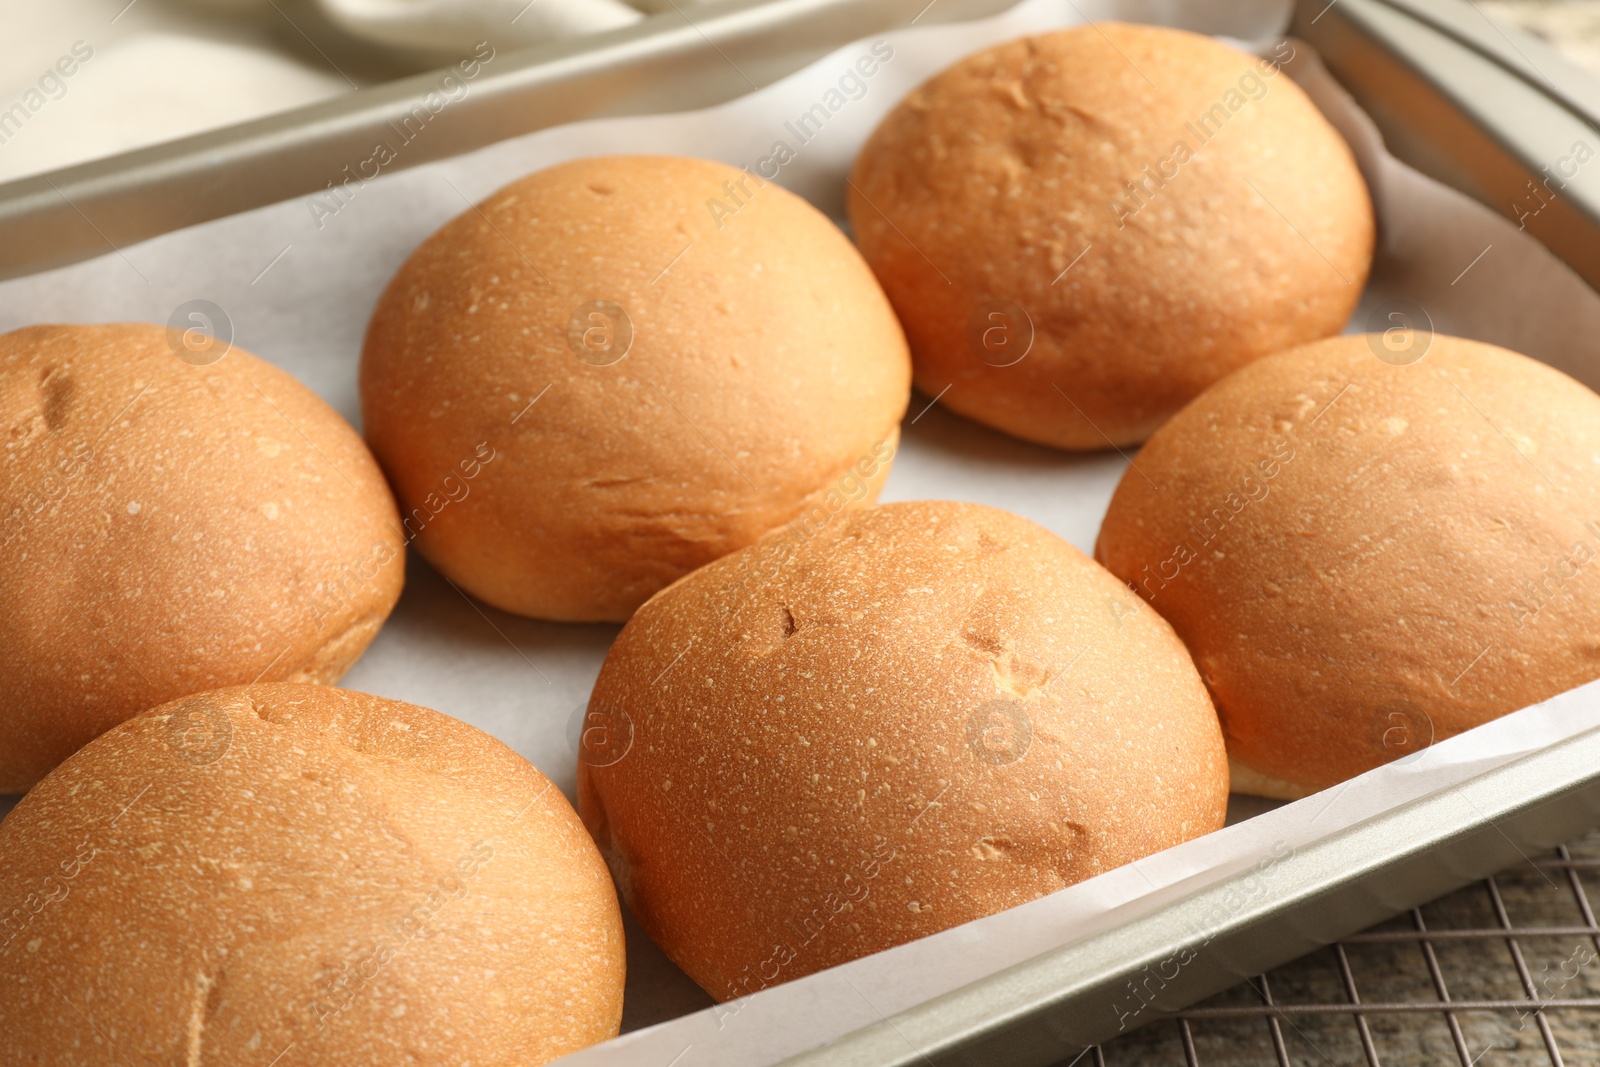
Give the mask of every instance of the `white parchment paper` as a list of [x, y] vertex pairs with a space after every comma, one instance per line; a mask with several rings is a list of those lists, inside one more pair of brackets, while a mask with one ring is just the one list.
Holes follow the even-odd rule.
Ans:
[[[755, 167], [781, 138], [796, 151], [778, 179], [838, 217], [846, 169], [871, 128], [912, 87], [967, 52], [1025, 33], [1118, 15], [1242, 37], [1267, 38], [1283, 25], [1285, 10], [1275, 1], [1238, 5], [1030, 0], [1001, 17], [962, 25], [916, 27], [847, 46], [789, 78], [722, 107], [686, 114], [587, 122], [519, 138], [456, 159], [345, 186], [339, 194], [287, 202], [155, 239], [72, 267], [0, 284], [0, 330], [48, 321], [165, 321], [186, 300], [208, 299], [226, 311], [237, 344], [292, 371], [358, 426], [357, 361], [366, 321], [382, 287], [410, 251], [442, 223], [511, 179], [561, 160], [616, 151], [692, 154]], [[626, 1035], [570, 1058], [574, 1064], [764, 1065], [1153, 908], [1199, 885], [1600, 723], [1600, 689], [1591, 686], [1436, 746], [1415, 758], [997, 916], [773, 989], [719, 1011], [631, 925]], [[1382, 222], [1378, 263], [1353, 329], [1400, 296], [1422, 305], [1436, 329], [1492, 341], [1537, 356], [1595, 386], [1600, 368], [1588, 339], [1600, 334], [1600, 299], [1566, 268], [1503, 218], [1404, 167], [1386, 154], [1369, 124], [1301, 46], [1292, 70], [1357, 149]], [[413, 556], [399, 610], [343, 685], [440, 709], [481, 727], [517, 749], [572, 794], [576, 719], [616, 628], [522, 620], [467, 601]], [[1127, 461], [1118, 454], [1071, 455], [1021, 443], [952, 416], [928, 397], [913, 397], [902, 448], [883, 499], [951, 498], [989, 503], [1026, 515], [1090, 552], [1100, 519]], [[799, 145], [784, 124], [811, 108], [878, 39], [895, 53], [810, 141]]]

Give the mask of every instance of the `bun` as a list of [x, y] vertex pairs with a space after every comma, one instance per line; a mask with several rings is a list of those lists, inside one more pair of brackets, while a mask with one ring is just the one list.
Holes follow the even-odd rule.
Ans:
[[7, 435], [0, 476], [9, 487], [0, 522], [0, 729], [0, 793], [24, 791], [84, 743], [134, 714], [179, 696], [255, 680], [333, 682], [361, 655], [394, 605], [402, 587], [404, 543], [392, 496], [360, 438], [334, 411], [289, 375], [237, 347], [200, 366], [177, 333], [147, 324], [29, 327], [0, 336], [0, 412]]
[[95, 1062], [266, 1064], [292, 1047], [296, 1065], [460, 1062], [497, 1067], [539, 1064], [616, 1034], [620, 1020], [624, 960], [620, 912], [605, 868], [565, 798], [532, 766], [490, 736], [435, 711], [321, 686], [279, 684], [239, 687], [187, 698], [135, 717], [84, 748], [38, 785], [0, 826], [0, 964], [0, 1000], [8, 1023], [0, 1032], [0, 1062], [20, 1065]]
[[1451, 337], [1415, 335], [1402, 366], [1380, 336], [1333, 338], [1255, 363], [1215, 385], [1151, 438], [1114, 494], [1097, 546], [1097, 558], [1144, 595], [1184, 639], [1215, 698], [1233, 759], [1249, 772], [1249, 787], [1276, 796], [1316, 791], [1488, 721], [1600, 676], [1600, 602], [1591, 565], [1600, 541], [1600, 397], [1554, 369], [1505, 349]]
[[918, 387], [960, 414], [1030, 441], [1075, 450], [1137, 443], [1211, 383], [1239, 366], [1292, 345], [1338, 333], [1356, 306], [1369, 270], [1375, 230], [1368, 193], [1347, 144], [1277, 64], [1294, 53], [1286, 43], [1273, 60], [1260, 60], [1196, 34], [1160, 27], [1106, 23], [1019, 39], [969, 56], [914, 91], [875, 131], [856, 163], [848, 203], [858, 243], [907, 327]]
[[701, 160], [642, 156], [583, 159], [549, 168], [508, 186], [440, 229], [400, 269], [374, 312], [362, 359], [362, 395], [367, 437], [388, 472], [420, 551], [456, 584], [505, 611], [566, 621], [624, 620], [653, 593], [692, 570], [806, 514], [873, 499], [889, 467], [909, 393], [910, 367], [903, 334], [876, 280], [831, 221], [791, 193], [721, 164]]
[[1167, 625], [1110, 575], [1062, 539], [1010, 513], [971, 504], [921, 501], [847, 513], [805, 540], [777, 535], [698, 570], [652, 598], [625, 627], [605, 661], [588, 708], [608, 729], [579, 767], [579, 810], [645, 931], [714, 998], [731, 999], [1012, 907], [1222, 826], [1228, 790], [1226, 761], [1216, 718], [1189, 657]]

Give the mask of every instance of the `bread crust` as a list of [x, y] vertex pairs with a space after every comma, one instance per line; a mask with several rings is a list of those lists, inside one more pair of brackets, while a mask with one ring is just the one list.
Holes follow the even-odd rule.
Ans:
[[806, 539], [775, 536], [700, 569], [652, 598], [625, 627], [602, 668], [589, 708], [629, 740], [579, 764], [579, 809], [642, 926], [710, 994], [724, 1001], [1002, 910], [1222, 826], [1228, 789], [1227, 766], [1215, 714], [1185, 649], [1158, 615], [1071, 545], [1031, 522], [997, 509], [953, 502], [917, 502], [848, 512]]
[[567, 800], [537, 770], [495, 739], [440, 712], [318, 685], [243, 686], [186, 698], [127, 720], [74, 755], [23, 799], [0, 830], [0, 1063], [79, 1067], [111, 1062], [266, 1064], [292, 1047], [293, 1063], [323, 1065], [459, 1062], [510, 1067], [544, 1062], [617, 1033], [621, 1010], [624, 958], [620, 913], [607, 871]]
[[30, 327], [0, 336], [0, 418], [7, 436], [0, 464], [8, 509], [0, 516], [0, 714], [0, 793], [22, 792], [84, 743], [131, 715], [182, 695], [257, 680], [336, 681], [365, 649], [398, 599], [404, 576], [404, 542], [393, 497], [360, 437], [334, 411], [290, 375], [236, 347], [208, 366], [181, 360], [166, 329], [146, 324]]
[[[856, 475], [852, 471], [894, 435], [909, 398], [910, 364], [903, 334], [881, 289], [851, 244], [826, 217], [788, 191], [716, 162], [692, 159], [622, 156], [576, 160], [522, 178], [449, 223], [420, 247], [396, 275], [375, 310], [363, 353], [361, 382], [366, 431], [429, 560], [464, 589], [505, 610], [550, 619], [621, 621], [658, 589], [710, 560], [751, 543]], [[482, 445], [496, 456], [456, 500], [442, 480]], [[589, 322], [605, 349], [582, 357]]]
[[[857, 240], [907, 327], [918, 388], [960, 414], [1031, 441], [1068, 449], [1100, 449], [1137, 443], [1212, 382], [1253, 359], [1339, 331], [1355, 307], [1367, 276], [1374, 243], [1373, 213], [1365, 184], [1347, 145], [1299, 87], [1273, 65], [1191, 32], [1152, 26], [1104, 23], [1018, 39], [969, 56], [916, 89], [875, 131], [856, 162], [847, 201]], [[980, 339], [991, 336], [1012, 348], [986, 352]], [[1026, 356], [1010, 355], [1032, 330]]]
[[1314, 792], [1395, 758], [1425, 759], [1428, 745], [1600, 676], [1600, 589], [1590, 559], [1600, 552], [1600, 396], [1543, 363], [1494, 346], [1438, 334], [1418, 362], [1395, 366], [1374, 354], [1385, 350], [1381, 337], [1336, 337], [1256, 362], [1215, 385], [1151, 438], [1117, 488], [1099, 536], [1096, 558], [1139, 590], [1184, 638], [1217, 703], [1233, 759], [1283, 786]]

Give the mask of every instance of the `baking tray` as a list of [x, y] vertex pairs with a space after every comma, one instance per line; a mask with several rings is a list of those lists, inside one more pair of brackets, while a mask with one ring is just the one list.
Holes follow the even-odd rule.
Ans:
[[[723, 102], [800, 68], [849, 40], [895, 26], [980, 17], [1009, 7], [1014, 0], [722, 0], [656, 15], [626, 28], [498, 55], [469, 83], [467, 93], [429, 124], [384, 171], [402, 170], [521, 134], [577, 120], [604, 116], [689, 110]], [[280, 114], [0, 185], [0, 280], [61, 266], [177, 229], [337, 186], [346, 170], [371, 157], [375, 142], [392, 140], [430, 93], [438, 91], [443, 70], [361, 90]]]
[[[1323, 51], [1328, 66], [1375, 120], [1395, 155], [1524, 224], [1591, 284], [1600, 289], [1600, 175], [1581, 172], [1535, 214], [1524, 197], [1578, 138], [1599, 144], [1595, 86], [1531, 39], [1486, 23], [1471, 6], [1448, 0], [1313, 0], [1293, 11], [1293, 31]], [[1281, 859], [1267, 894], [1250, 893], [1207, 928], [1205, 951], [1155, 991], [1142, 1023], [1546, 848], [1600, 822], [1600, 732], [1597, 728], [1451, 788], [1394, 809]], [[396, 169], [460, 153], [517, 134], [585, 117], [685, 109], [723, 101], [800, 67], [849, 39], [909, 22], [964, 19], [997, 12], [1010, 4], [989, 0], [747, 0], [655, 16], [625, 30], [509, 55], [473, 83], [472, 92], [395, 163]], [[184, 226], [322, 189], [437, 85], [438, 75], [424, 75], [259, 121], [0, 186], [0, 276], [16, 276], [83, 259]], [[1118, 1030], [1114, 1006], [1153, 967], [1196, 944], [1196, 918], [1237, 895], [1245, 874], [1209, 884], [1173, 905], [898, 1014], [788, 1062], [797, 1064], [1044, 1063], [1069, 1059]]]

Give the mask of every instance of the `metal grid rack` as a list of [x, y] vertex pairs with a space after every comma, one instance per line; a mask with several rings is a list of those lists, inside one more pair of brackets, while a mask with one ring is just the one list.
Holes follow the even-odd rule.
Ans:
[[1600, 932], [1590, 894], [1600, 900], [1600, 831], [1248, 981], [1176, 1015], [1084, 1053], [1074, 1067], [1168, 1064], [1202, 1067], [1362, 1065], [1369, 1067], [1459, 1063], [1460, 1067], [1568, 1066], [1600, 1063]]

